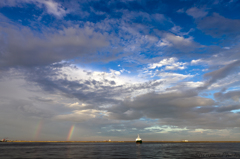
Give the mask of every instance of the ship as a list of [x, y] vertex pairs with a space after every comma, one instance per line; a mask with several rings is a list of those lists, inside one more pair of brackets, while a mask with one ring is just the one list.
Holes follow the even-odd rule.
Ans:
[[139, 133], [137, 139], [136, 137], [136, 142], [137, 144], [141, 144], [142, 143], [142, 139], [139, 137]]

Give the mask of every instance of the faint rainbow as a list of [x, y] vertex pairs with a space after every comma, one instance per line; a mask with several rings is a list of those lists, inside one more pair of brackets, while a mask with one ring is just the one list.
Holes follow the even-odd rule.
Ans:
[[41, 131], [43, 122], [41, 119], [37, 125], [35, 132], [34, 139], [37, 140]]
[[68, 142], [71, 138], [75, 128], [75, 125], [72, 125], [69, 131], [68, 138], [67, 136], [67, 140]]

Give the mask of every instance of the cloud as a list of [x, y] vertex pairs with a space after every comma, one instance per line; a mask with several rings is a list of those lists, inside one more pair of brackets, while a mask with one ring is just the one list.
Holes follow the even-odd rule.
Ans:
[[53, 100], [49, 98], [44, 98], [36, 96], [36, 97], [29, 98], [40, 102], [45, 102], [43, 103], [47, 102], [45, 103], [52, 102], [53, 102]]
[[171, 28], [171, 32], [176, 33], [180, 33], [180, 30], [183, 29], [179, 26], [175, 26]]
[[69, 104], [68, 107], [76, 107], [76, 108], [80, 107], [81, 108], [86, 106], [86, 104], [82, 103], [83, 104], [79, 104], [79, 102], [74, 102], [76, 103]]
[[211, 16], [206, 17], [201, 20], [197, 21], [198, 28], [207, 34], [212, 36], [215, 37], [220, 37], [224, 35], [228, 36], [229, 37], [233, 37], [238, 36], [240, 32], [239, 30], [240, 24], [240, 20], [236, 19], [228, 19], [222, 16], [217, 13], [213, 13], [213, 15]]
[[189, 9], [186, 11], [186, 13], [196, 19], [196, 18], [200, 18], [204, 17], [209, 13], [203, 10], [205, 9], [201, 9], [194, 7]]
[[176, 61], [179, 60], [175, 57], [170, 57], [172, 58], [166, 58], [158, 62], [159, 63], [154, 63], [148, 64], [148, 69], [153, 69], [165, 66], [165, 70], [176, 70], [180, 69], [181, 70], [186, 69], [186, 67], [187, 63], [179, 62]]
[[155, 88], [164, 83], [161, 81], [155, 81], [141, 82], [134, 78], [121, 76], [113, 76], [111, 72], [109, 73], [93, 71], [91, 75], [86, 76], [87, 72], [83, 72], [81, 68], [78, 68], [73, 66], [65, 65], [60, 66], [56, 64], [57, 66], [53, 65], [45, 67], [40, 67], [28, 69], [26, 72], [24, 70], [25, 78], [26, 80], [34, 84], [40, 88], [45, 92], [52, 94], [58, 94], [64, 97], [68, 98], [77, 99], [82, 103], [86, 104], [86, 109], [114, 104], [118, 103], [120, 101], [125, 97], [137, 92], [143, 93], [146, 90]]
[[[176, 125], [179, 127], [185, 127], [194, 128], [213, 129], [228, 129], [236, 127], [240, 123], [239, 118], [239, 114], [231, 113], [232, 112], [213, 113], [202, 113], [204, 114], [198, 112], [198, 113], [193, 112], [190, 114], [185, 113], [185, 117], [183, 119], [169, 118], [168, 118], [161, 120], [161, 123], [165, 125]], [[221, 118], [218, 117], [221, 116]], [[236, 122], [231, 122], [234, 121]]]
[[[1, 107], [6, 106], [8, 107], [8, 110], [12, 111], [16, 111], [17, 113], [21, 113], [23, 115], [30, 117], [46, 118], [50, 118], [54, 116], [56, 114], [51, 111], [47, 111], [47, 109], [39, 107], [40, 106], [36, 104], [29, 100], [20, 99], [12, 98], [11, 99], [7, 99], [6, 103], [4, 105], [1, 101], [0, 105]], [[3, 111], [7, 111], [5, 110], [3, 108]], [[2, 98], [1, 96], [0, 98]]]
[[167, 65], [171, 65], [177, 61], [177, 58], [173, 57], [166, 59], [164, 59], [158, 63], [153, 63], [148, 65], [148, 67], [149, 69], [153, 69]]
[[[32, 71], [27, 79], [33, 82], [48, 93], [55, 95], [61, 95], [61, 97], [67, 97], [63, 100], [69, 99], [69, 101], [75, 100], [72, 104], [65, 105], [68, 110], [64, 110], [63, 112], [59, 112], [60, 107], [55, 107], [57, 108], [54, 115], [43, 109], [38, 109], [37, 105], [27, 104], [23, 104], [23, 107], [18, 105], [20, 111], [29, 116], [38, 117], [45, 117], [48, 113], [48, 118], [51, 117], [56, 121], [80, 122], [86, 125], [96, 125], [96, 128], [105, 125], [112, 125], [113, 130], [121, 130], [131, 126], [129, 123], [121, 123], [126, 126], [119, 128], [119, 120], [132, 121], [141, 118], [153, 119], [158, 121], [156, 125], [173, 125], [178, 127], [201, 128], [211, 128], [222, 129], [228, 127], [230, 128], [235, 127], [238, 122], [236, 120], [237, 116], [229, 112], [238, 108], [238, 106], [214, 108], [216, 103], [210, 98], [199, 97], [197, 90], [187, 86], [190, 84], [188, 84], [177, 87], [162, 92], [153, 92], [143, 93], [132, 98], [127, 98], [119, 100], [110, 100], [122, 94], [127, 94], [132, 93], [138, 90], [142, 91], [163, 84], [162, 82], [155, 81], [138, 84], [125, 87], [121, 86], [107, 87], [99, 81], [88, 80], [86, 81], [79, 81], [71, 80], [63, 76], [59, 79], [60, 74], [54, 68], [50, 69], [48, 68]], [[139, 127], [151, 127], [153, 123], [149, 123], [149, 125], [144, 124]], [[233, 119], [237, 122], [230, 124], [227, 123]], [[220, 122], [218, 115], [222, 115], [222, 119]], [[85, 101], [84, 106], [80, 101]], [[81, 94], [85, 95], [87, 96], [78, 96]], [[91, 102], [91, 105], [86, 104]], [[87, 98], [89, 96], [93, 99]], [[109, 121], [113, 118], [112, 122]], [[79, 99], [76, 101], [75, 98]]]
[[157, 46], [161, 47], [166, 46], [172, 46], [172, 44], [168, 41], [165, 39], [161, 39], [157, 44]]
[[47, 10], [48, 13], [51, 14], [55, 15], [56, 16], [61, 18], [62, 17], [66, 15], [67, 13], [67, 11], [58, 3], [51, 0], [46, 0], [44, 1], [40, 0], [42, 1], [38, 1], [38, 3], [42, 3], [46, 6]]
[[183, 79], [191, 77], [193, 77], [193, 75], [187, 75], [175, 73], [164, 72], [160, 73], [157, 75], [161, 77], [169, 78], [170, 81], [170, 78], [174, 79], [175, 78], [179, 79]]
[[185, 67], [186, 63], [178, 62], [176, 63], [175, 63], [171, 66], [166, 66], [165, 69], [168, 70], [176, 70], [180, 69], [181, 70], [186, 69], [186, 65]]
[[198, 43], [194, 42], [193, 37], [190, 36], [189, 35], [187, 39], [185, 36], [182, 35], [189, 33], [182, 33], [178, 32], [179, 35], [176, 35], [168, 32], [164, 32], [156, 31], [157, 34], [161, 36], [161, 41], [160, 39], [156, 45], [156, 46], [161, 47], [166, 47], [176, 49], [184, 52], [188, 52], [200, 47], [201, 47]]
[[174, 46], [179, 47], [180, 45], [185, 46], [189, 46], [193, 44], [192, 39], [191, 37], [187, 38], [185, 38], [181, 36], [177, 36], [173, 34], [169, 33], [166, 33], [165, 35], [165, 39], [173, 44]]
[[205, 63], [204, 62], [202, 59], [198, 59], [196, 60], [192, 60], [191, 63], [193, 65], [197, 65], [201, 63]]
[[5, 25], [7, 26], [0, 26], [0, 32], [5, 36], [1, 36], [0, 40], [4, 42], [0, 44], [3, 49], [0, 55], [0, 67], [14, 67], [19, 66], [30, 67], [34, 66], [47, 65], [64, 60], [69, 60], [75, 58], [88, 58], [93, 59], [97, 54], [97, 50], [105, 48], [109, 45], [108, 37], [107, 32], [103, 34], [95, 31], [92, 28], [86, 27], [81, 28], [77, 26], [65, 28], [61, 30], [56, 31], [52, 32], [44, 32], [40, 35], [31, 30], [27, 27], [22, 27], [18, 28], [10, 24]]
[[110, 69], [110, 71], [113, 76], [116, 75], [118, 76], [121, 75], [121, 71], [117, 71], [112, 69]]
[[92, 109], [87, 109], [89, 110], [75, 110], [70, 114], [58, 115], [54, 117], [54, 119], [59, 120], [68, 121], [81, 122], [86, 121], [93, 118], [98, 118], [96, 117], [103, 116], [101, 115], [106, 113], [103, 111], [96, 110]]
[[221, 92], [214, 93], [214, 98], [220, 101], [230, 100], [237, 101], [237, 103], [240, 99], [240, 91], [236, 90], [234, 91], [229, 91], [225, 93]]
[[[164, 86], [165, 82], [156, 80], [136, 84], [126, 85], [119, 85], [116, 80], [116, 85], [109, 85], [107, 80], [104, 84], [104, 79], [96, 78], [94, 79], [96, 72], [92, 71], [90, 78], [82, 75], [78, 75], [74, 73], [79, 79], [70, 78], [71, 72], [70, 70], [62, 71], [64, 67], [69, 67], [74, 70], [77, 70], [86, 75], [89, 71], [84, 72], [80, 69], [76, 67], [62, 64], [61, 66], [56, 64], [51, 66], [31, 69], [25, 72], [27, 76], [26, 80], [33, 82], [36, 86], [41, 88], [46, 92], [52, 94], [56, 94], [67, 99], [77, 101], [72, 103], [69, 105], [65, 105], [67, 110], [60, 112], [59, 111], [54, 115], [49, 116], [56, 121], [80, 122], [86, 125], [96, 125], [97, 130], [104, 125], [109, 126], [110, 124], [112, 128], [107, 130], [118, 131], [130, 131], [125, 127], [130, 127], [129, 123], [121, 123], [125, 125], [121, 128], [119, 122], [120, 121], [132, 122], [141, 118], [152, 119], [157, 120], [156, 125], [170, 125], [178, 127], [187, 127], [191, 129], [198, 128], [212, 128], [217, 129], [232, 128], [239, 124], [236, 120], [238, 117], [229, 111], [239, 108], [236, 106], [215, 108], [216, 103], [212, 99], [198, 96], [197, 85], [191, 87], [189, 83], [176, 84], [170, 89], [158, 92], [149, 92], [150, 89], [156, 90], [156, 86]], [[45, 111], [38, 112], [38, 111], [28, 106], [21, 107], [21, 111], [32, 116], [37, 116], [41, 117], [45, 115]], [[192, 76], [173, 73], [169, 73], [165, 72], [158, 75], [170, 80], [176, 78], [183, 79]], [[146, 125], [141, 125], [138, 127], [151, 127], [153, 123]], [[236, 122], [228, 124], [230, 120], [235, 120]], [[133, 95], [139, 90], [141, 94]], [[222, 115], [222, 119], [220, 120], [218, 115]], [[125, 96], [125, 98], [119, 98], [119, 96]], [[117, 123], [111, 123], [110, 120]], [[82, 105], [83, 102], [85, 106]]]
[[226, 77], [230, 74], [238, 70], [237, 68], [238, 68], [240, 64], [240, 60], [236, 60], [238, 61], [235, 61], [217, 70], [204, 74], [204, 77], [207, 78], [207, 77], [210, 78], [206, 84], [209, 85], [210, 85], [217, 81], [218, 80], [222, 79]]
[[45, 7], [48, 14], [51, 14], [59, 18], [61, 18], [65, 16], [68, 12], [64, 9], [62, 5], [53, 0], [4, 0], [0, 2], [0, 6], [17, 7], [22, 7], [19, 5], [23, 5], [25, 3], [31, 3], [36, 5], [37, 7], [42, 8], [43, 5]]
[[[196, 92], [189, 92], [185, 91], [187, 92], [179, 92], [159, 93], [161, 94], [155, 93], [149, 93], [137, 96], [132, 100], [126, 100], [115, 106], [108, 109], [109, 113], [109, 117], [112, 118], [122, 120], [127, 120], [138, 119], [144, 117], [163, 120], [166, 118], [170, 118], [174, 119], [178, 118], [182, 119], [186, 117], [183, 116], [193, 108], [199, 106], [206, 106], [213, 105], [214, 101], [213, 100], [208, 98], [198, 97], [196, 96]], [[151, 103], [150, 105], [147, 103]]]

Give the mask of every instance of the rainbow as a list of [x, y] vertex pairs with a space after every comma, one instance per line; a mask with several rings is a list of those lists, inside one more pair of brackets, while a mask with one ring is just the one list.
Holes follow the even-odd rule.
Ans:
[[70, 129], [68, 134], [67, 141], [69, 141], [71, 139], [73, 132], [75, 128], [75, 126], [73, 124]]
[[41, 120], [40, 119], [39, 124], [38, 122], [34, 135], [35, 133], [34, 138], [36, 140], [37, 140], [39, 136], [40, 132], [42, 128], [43, 121]]

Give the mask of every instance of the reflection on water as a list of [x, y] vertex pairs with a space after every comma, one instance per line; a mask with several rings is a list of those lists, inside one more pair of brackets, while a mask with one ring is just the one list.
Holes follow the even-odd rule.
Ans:
[[141, 144], [136, 144], [137, 150], [136, 148], [137, 152], [136, 150], [137, 158], [138, 159], [142, 159], [141, 154]]
[[140, 159], [151, 158], [157, 159], [164, 158], [211, 158], [209, 157], [218, 158], [240, 158], [240, 143], [145, 143], [141, 144], [129, 143], [0, 143], [0, 158], [87, 158], [101, 158], [105, 159], [124, 158]]

